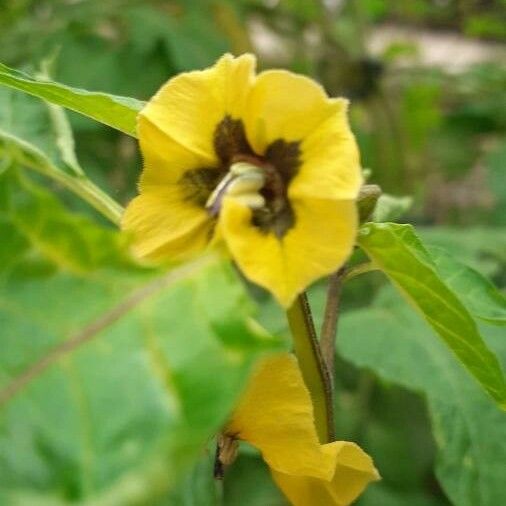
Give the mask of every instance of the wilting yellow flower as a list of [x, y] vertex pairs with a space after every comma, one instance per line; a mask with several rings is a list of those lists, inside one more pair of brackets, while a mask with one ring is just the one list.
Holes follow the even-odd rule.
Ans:
[[305, 386], [295, 357], [289, 354], [281, 354], [265, 360], [253, 377], [234, 414], [225, 432], [231, 437], [247, 441], [260, 450], [264, 459], [270, 467], [272, 475], [277, 484], [294, 506], [343, 506], [351, 504], [371, 481], [378, 480], [379, 476], [370, 457], [353, 443], [341, 441], [321, 445], [318, 440], [313, 417], [313, 411], [309, 393]]
[[337, 269], [349, 255], [355, 239], [357, 223], [356, 198], [361, 182], [358, 150], [347, 120], [347, 100], [330, 99], [319, 85], [308, 78], [281, 70], [271, 70], [255, 75], [255, 57], [247, 54], [236, 58], [226, 54], [212, 68], [181, 74], [166, 83], [139, 114], [138, 132], [144, 163], [139, 195], [128, 206], [123, 219], [123, 227], [134, 233], [134, 246], [140, 256], [156, 259], [165, 258], [177, 259], [198, 252], [212, 242], [223, 244], [246, 276], [269, 290], [286, 306], [313, 281]]

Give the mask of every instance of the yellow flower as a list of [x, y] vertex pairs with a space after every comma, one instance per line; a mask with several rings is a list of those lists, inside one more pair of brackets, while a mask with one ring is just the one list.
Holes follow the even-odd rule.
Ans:
[[127, 206], [122, 227], [134, 233], [134, 247], [140, 256], [155, 259], [178, 259], [199, 252], [212, 242], [223, 244], [245, 275], [251, 280], [270, 290], [285, 307], [313, 281], [339, 268], [350, 254], [356, 236], [357, 216], [355, 201], [361, 182], [359, 157], [355, 141], [348, 125], [346, 99], [329, 99], [320, 86], [308, 78], [281, 70], [271, 70], [255, 75], [255, 57], [248, 54], [235, 58], [227, 54], [207, 70], [184, 73], [168, 81], [148, 103], [138, 117], [138, 132], [144, 163], [139, 195]]
[[225, 432], [231, 437], [248, 442], [260, 450], [270, 469], [276, 483], [294, 506], [343, 506], [351, 504], [371, 481], [378, 480], [379, 476], [370, 457], [353, 443], [341, 441], [325, 444], [319, 443], [314, 425], [313, 412], [310, 396], [305, 386], [295, 357], [289, 354], [281, 354], [265, 360], [254, 375]]

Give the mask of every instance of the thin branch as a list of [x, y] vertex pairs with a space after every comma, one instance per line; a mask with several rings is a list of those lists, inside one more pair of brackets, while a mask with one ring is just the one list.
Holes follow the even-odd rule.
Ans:
[[64, 356], [95, 337], [103, 330], [117, 321], [147, 298], [181, 280], [191, 273], [209, 262], [209, 256], [175, 269], [166, 275], [136, 290], [117, 305], [89, 324], [83, 329], [72, 337], [53, 348], [44, 356], [29, 366], [0, 391], [0, 407], [10, 400], [34, 379], [60, 360]]
[[355, 277], [365, 273], [374, 271], [379, 269], [376, 265], [371, 262], [366, 262], [355, 265], [347, 270], [344, 276], [344, 283]]
[[330, 276], [328, 286], [326, 303], [320, 337], [320, 343], [321, 351], [329, 372], [333, 381], [335, 366], [335, 346], [338, 320], [339, 316], [340, 303], [340, 299], [344, 277], [346, 272], [346, 268], [342, 268]]
[[377, 270], [377, 267], [371, 262], [365, 262], [350, 268], [342, 268], [329, 277], [326, 303], [323, 322], [320, 335], [320, 346], [323, 358], [333, 381], [334, 377], [337, 327], [340, 309], [340, 300], [342, 289], [344, 283], [361, 274], [372, 271]]

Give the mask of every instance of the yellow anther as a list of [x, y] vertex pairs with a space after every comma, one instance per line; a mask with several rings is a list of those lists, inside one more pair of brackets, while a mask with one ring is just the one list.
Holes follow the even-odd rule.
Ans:
[[260, 173], [255, 173], [247, 173], [232, 180], [227, 189], [227, 195], [238, 195], [246, 193], [255, 193], [259, 191], [263, 186], [265, 182], [265, 176]]
[[238, 176], [245, 174], [258, 173], [262, 174], [263, 170], [256, 165], [246, 162], [240, 161], [242, 162], [237, 162], [231, 165], [230, 172], [235, 175]]
[[265, 206], [265, 198], [257, 193], [252, 193], [248, 194], [243, 194], [232, 197], [237, 201], [251, 209], [260, 209]]

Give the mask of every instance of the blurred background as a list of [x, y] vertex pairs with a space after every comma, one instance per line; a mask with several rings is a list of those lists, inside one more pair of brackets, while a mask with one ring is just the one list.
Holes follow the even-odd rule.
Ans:
[[[166, 79], [182, 71], [208, 66], [227, 50], [237, 54], [250, 50], [258, 55], [260, 68], [283, 67], [317, 78], [331, 95], [351, 98], [351, 120], [371, 182], [379, 184], [396, 205], [391, 218], [416, 224], [425, 240], [450, 251], [503, 287], [506, 283], [506, 19], [506, 0], [206, 0], [0, 0], [0, 62], [36, 73], [42, 60], [52, 57], [52, 79], [77, 87], [148, 99]], [[357, 316], [367, 303], [386, 306], [393, 303], [380, 278], [373, 275], [350, 284], [345, 290], [344, 307], [351, 315], [343, 321], [344, 356], [338, 368], [338, 436], [356, 440], [375, 457], [384, 479], [358, 502], [362, 506], [439, 506], [451, 504], [435, 477], [436, 441], [430, 429], [437, 430], [438, 418], [411, 380], [389, 381], [389, 373], [380, 378], [367, 368], [367, 360], [354, 360], [353, 334], [372, 332], [376, 320]], [[134, 139], [71, 113], [80, 162], [95, 182], [125, 204], [134, 194], [141, 163]], [[284, 504], [257, 455], [246, 450], [229, 474], [224, 491], [227, 505], [272, 506]], [[88, 207], [61, 193], [68, 205], [90, 214]], [[417, 322], [405, 317], [404, 331], [421, 332]], [[321, 304], [322, 290], [313, 293], [316, 308]]]

